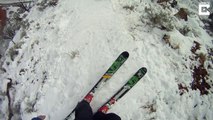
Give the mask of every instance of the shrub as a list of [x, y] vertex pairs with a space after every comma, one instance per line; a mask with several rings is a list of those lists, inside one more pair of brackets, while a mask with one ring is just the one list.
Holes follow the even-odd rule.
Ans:
[[[148, 17], [149, 21], [147, 21], [147, 24], [152, 25], [150, 26], [161, 28], [159, 29], [164, 29], [168, 31], [172, 31], [174, 29], [175, 25], [173, 24], [174, 22], [174, 18], [171, 14], [171, 13], [164, 10], [160, 9], [160, 11], [158, 11], [155, 9], [151, 7], [150, 8], [146, 7], [145, 9], [145, 13], [148, 14], [144, 17]], [[141, 16], [141, 20], [143, 23], [144, 16]]]
[[200, 62], [198, 66], [195, 65], [194, 67], [193, 65], [191, 66], [192, 72], [193, 82], [192, 80], [191, 86], [192, 90], [198, 90], [196, 89], [200, 90], [201, 95], [209, 94], [208, 90], [211, 88], [211, 87], [208, 82], [209, 82], [208, 80], [209, 74], [206, 68], [205, 67], [206, 58], [207, 58], [205, 54], [201, 53], [196, 53], [197, 50], [199, 50], [201, 45], [198, 42], [194, 41], [194, 45], [191, 49], [191, 52], [195, 55], [192, 59], [192, 60]]
[[58, 1], [59, 0], [42, 0], [41, 2], [37, 3], [38, 9], [40, 11], [42, 11], [48, 7], [52, 7], [57, 5]]
[[14, 45], [14, 46], [10, 48], [7, 54], [8, 56], [8, 53], [10, 57], [13, 62], [15, 58], [19, 53], [18, 48], [19, 50], [24, 42], [20, 42]]

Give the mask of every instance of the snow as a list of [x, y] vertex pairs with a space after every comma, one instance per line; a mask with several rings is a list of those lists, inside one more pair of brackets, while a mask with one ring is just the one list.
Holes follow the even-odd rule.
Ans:
[[[91, 104], [94, 112], [108, 99], [141, 67], [145, 67], [149, 70], [142, 80], [111, 108], [109, 112], [117, 113], [123, 120], [145, 120], [149, 119], [170, 120], [191, 120], [200, 119], [209, 120], [213, 119], [213, 99], [212, 92], [208, 95], [201, 96], [199, 90], [190, 90], [181, 96], [179, 92], [178, 83], [184, 83], [189, 89], [192, 82], [192, 72], [190, 68], [193, 63], [189, 58], [192, 56], [191, 49], [194, 40], [199, 41], [201, 45], [200, 53], [207, 53], [206, 46], [212, 48], [212, 39], [202, 27], [202, 23], [197, 15], [190, 17], [188, 22], [176, 19], [173, 22], [178, 29], [187, 24], [192, 29], [187, 36], [182, 35], [177, 29], [170, 31], [164, 31], [155, 26], [150, 28], [149, 23], [149, 16], [145, 12], [144, 7], [150, 7], [155, 13], [162, 9], [162, 11], [170, 13], [168, 9], [164, 10], [158, 5], [148, 0], [141, 2], [137, 0], [132, 1], [111, 0], [64, 0], [58, 2], [58, 5], [54, 7], [48, 7], [42, 11], [38, 11], [38, 6], [33, 7], [26, 19], [30, 22], [30, 26], [25, 37], [21, 38], [21, 32], [18, 32], [14, 39], [17, 44], [15, 48], [13, 43], [10, 43], [7, 55], [11, 49], [17, 49], [19, 52], [13, 61], [8, 55], [3, 66], [7, 71], [0, 76], [1, 101], [0, 102], [1, 110], [0, 119], [8, 119], [7, 113], [8, 101], [5, 92], [7, 88], [8, 78], [12, 79], [14, 85], [10, 90], [12, 98], [12, 106], [16, 115], [11, 119], [30, 119], [35, 116], [43, 114], [47, 116], [46, 120], [60, 120], [66, 117], [76, 105], [99, 79], [121, 52], [128, 51], [130, 55], [129, 59], [125, 63], [97, 94]], [[179, 49], [173, 49], [162, 40], [163, 34], [168, 34], [172, 37], [171, 45], [179, 45]], [[133, 11], [122, 9], [126, 5], [137, 5], [138, 7]], [[209, 79], [212, 79], [212, 69], [208, 69], [210, 74]], [[178, 11], [173, 8], [170, 14], [174, 14]], [[188, 1], [188, 5], [197, 3], [193, 3]], [[179, 5], [187, 5], [183, 3]]]
[[17, 3], [22, 2], [30, 2], [35, 0], [0, 0], [0, 4], [4, 5], [5, 4]]

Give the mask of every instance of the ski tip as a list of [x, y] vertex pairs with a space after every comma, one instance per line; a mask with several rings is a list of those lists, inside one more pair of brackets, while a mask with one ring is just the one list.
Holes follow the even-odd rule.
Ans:
[[128, 58], [129, 57], [129, 53], [126, 51], [125, 51], [121, 53], [125, 58]]
[[147, 71], [147, 68], [143, 67], [139, 69], [141, 70], [139, 71], [143, 71], [144, 75]]

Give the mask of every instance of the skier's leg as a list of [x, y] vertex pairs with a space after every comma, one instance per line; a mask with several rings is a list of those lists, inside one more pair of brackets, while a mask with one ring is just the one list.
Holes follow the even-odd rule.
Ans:
[[113, 113], [108, 113], [110, 114], [106, 114], [106, 120], [121, 120], [121, 119], [117, 114]]
[[93, 116], [93, 120], [121, 120], [121, 118], [117, 115], [114, 113], [105, 114], [105, 113], [99, 111]]
[[93, 119], [94, 120], [105, 120], [106, 114], [102, 112], [98, 111], [98, 112], [94, 114]]
[[88, 102], [84, 100], [83, 100], [79, 103], [78, 104], [75, 110], [75, 120], [92, 120], [93, 114], [92, 110]]

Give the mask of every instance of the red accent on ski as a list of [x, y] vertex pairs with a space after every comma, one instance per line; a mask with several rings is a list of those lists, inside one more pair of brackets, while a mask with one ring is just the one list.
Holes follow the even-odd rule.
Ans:
[[109, 101], [110, 105], [115, 104], [116, 100], [113, 98]]
[[84, 100], [88, 102], [89, 103], [92, 101], [93, 97], [94, 96], [90, 93], [88, 94], [84, 97]]
[[106, 105], [102, 106], [98, 111], [99, 111], [103, 113], [107, 113], [107, 112], [109, 109], [110, 108]]
[[[109, 107], [107, 107], [112, 105], [115, 104], [116, 101], [116, 99], [113, 98], [108, 102], [109, 103], [103, 106], [99, 109], [99, 111], [103, 112], [103, 113], [107, 113], [107, 111], [109, 110]], [[109, 105], [107, 106], [107, 105]]]

